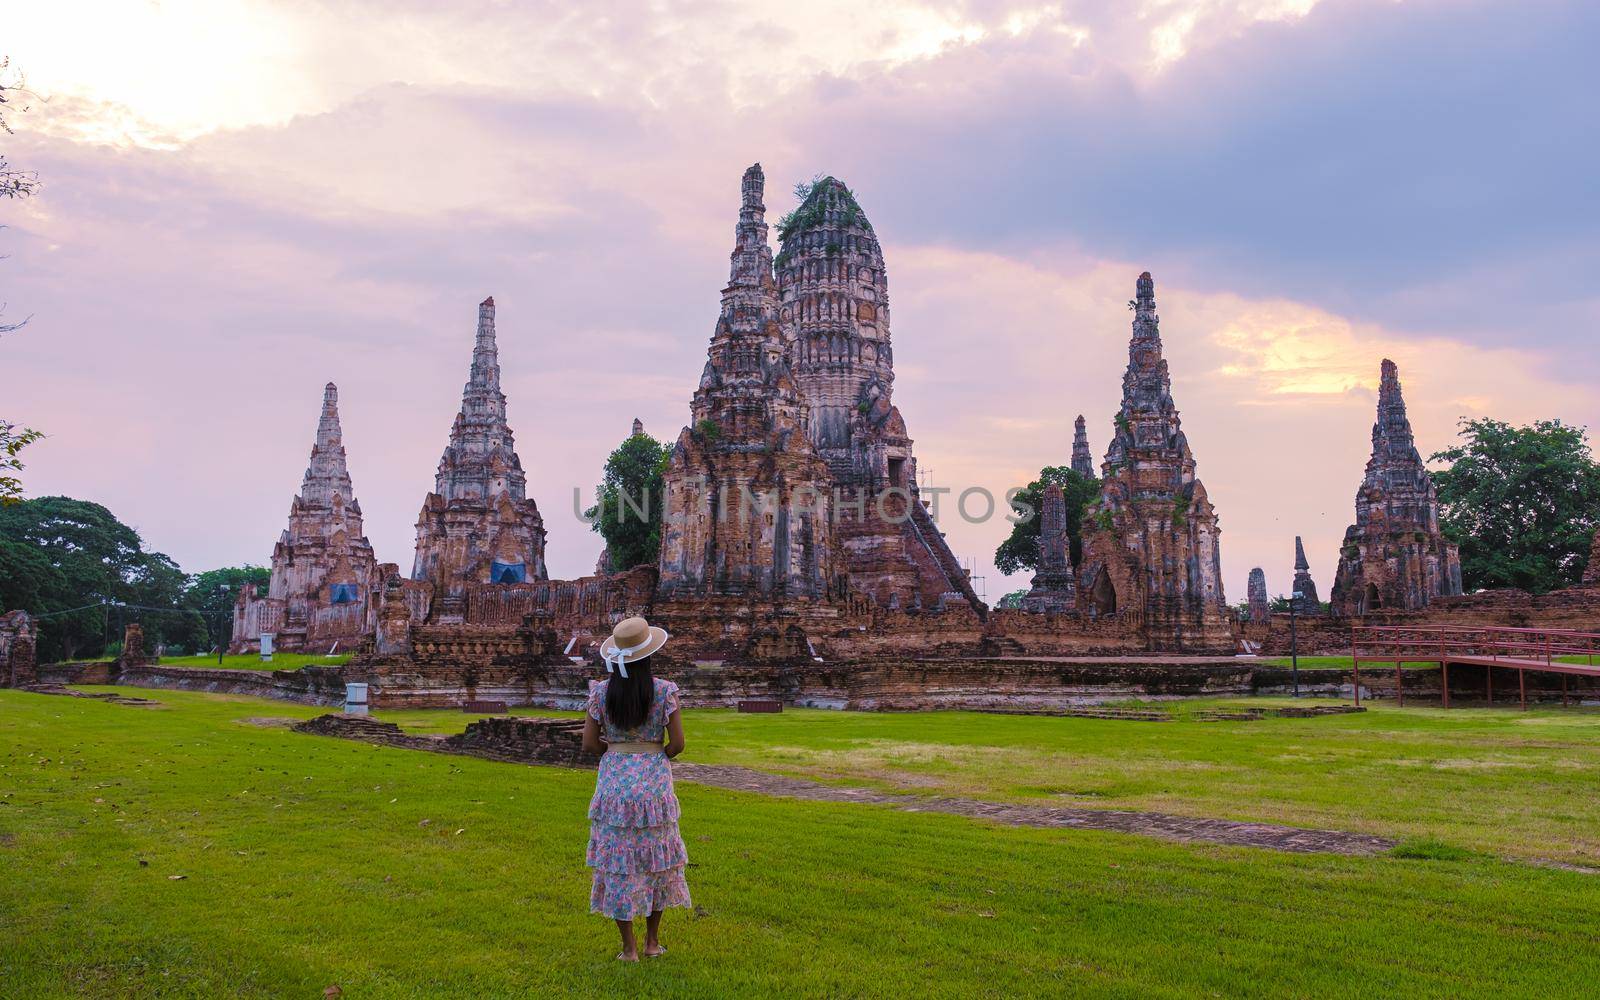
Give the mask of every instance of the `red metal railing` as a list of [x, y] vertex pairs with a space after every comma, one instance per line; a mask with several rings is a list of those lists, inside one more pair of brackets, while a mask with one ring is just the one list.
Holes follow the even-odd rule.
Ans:
[[1493, 626], [1355, 626], [1352, 630], [1353, 673], [1356, 701], [1360, 700], [1360, 670], [1362, 663], [1391, 663], [1395, 671], [1397, 703], [1404, 704], [1402, 663], [1439, 663], [1443, 706], [1449, 707], [1449, 668], [1450, 664], [1484, 665], [1486, 701], [1493, 704], [1493, 671], [1497, 668], [1517, 670], [1521, 704], [1526, 708], [1526, 670], [1561, 674], [1564, 705], [1568, 703], [1568, 675], [1600, 676], [1600, 633], [1552, 629], [1516, 628]]

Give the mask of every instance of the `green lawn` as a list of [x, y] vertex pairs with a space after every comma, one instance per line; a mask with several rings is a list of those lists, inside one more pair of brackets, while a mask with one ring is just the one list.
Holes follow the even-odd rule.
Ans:
[[[1600, 864], [1600, 712], [1588, 710], [1443, 709], [1372, 703], [1361, 715], [1237, 722], [1146, 722], [955, 713], [850, 713], [787, 710], [777, 717], [713, 712], [687, 713], [694, 758], [851, 783], [909, 786], [925, 791], [983, 798], [1051, 801], [1078, 806], [1139, 809], [1350, 830], [1402, 838], [1435, 838], [1473, 850]], [[1268, 699], [1186, 702], [1182, 710], [1274, 704]]]
[[263, 662], [258, 654], [224, 655], [220, 664], [215, 654], [177, 657], [161, 657], [160, 664], [166, 666], [199, 667], [230, 669], [275, 670], [295, 670], [305, 666], [324, 665], [333, 666], [345, 664], [352, 655], [347, 653], [329, 656], [304, 653], [289, 653], [279, 652], [274, 654], [271, 663]]
[[[866, 713], [789, 709], [778, 715], [741, 714], [728, 710], [687, 710], [684, 721], [694, 744], [688, 760], [730, 764], [844, 784], [1009, 801], [1042, 802], [1092, 808], [1135, 809], [1346, 830], [1406, 839], [1421, 838], [1497, 855], [1543, 858], [1600, 867], [1600, 711], [1589, 709], [1438, 708], [1372, 703], [1359, 715], [1235, 722], [1190, 721], [1205, 710], [1297, 704], [1286, 697], [1142, 703], [1173, 712], [1182, 722], [1158, 723], [958, 712]], [[460, 733], [476, 716], [451, 710], [376, 711], [376, 716], [416, 733]], [[325, 710], [260, 700], [260, 714], [309, 716]], [[578, 717], [575, 712], [519, 708], [525, 714]], [[1308, 699], [1298, 704], [1337, 704], [1331, 700]]]
[[[615, 963], [610, 923], [586, 914], [587, 874], [581, 864], [591, 774], [365, 746], [249, 723], [253, 717], [304, 717], [319, 710], [255, 699], [134, 690], [163, 704], [150, 709], [0, 690], [0, 966], [4, 996], [317, 996], [333, 982], [355, 997], [1084, 995], [1089, 996], [1584, 996], [1600, 974], [1600, 878], [1445, 851], [1410, 851], [1460, 860], [1358, 859], [1185, 845], [1110, 834], [1004, 828], [958, 818], [857, 805], [804, 803], [681, 785], [697, 912], [666, 917], [667, 958], [631, 968]], [[1229, 724], [1143, 724], [945, 714], [931, 716], [786, 713], [778, 718], [690, 712], [691, 759], [724, 758], [783, 727], [825, 746], [851, 739], [850, 730], [972, 741], [982, 736], [999, 749], [1038, 741], [1049, 727], [1083, 731], [1104, 749], [1143, 732], [1168, 734], [1181, 761], [1190, 730], [1216, 733]], [[402, 713], [410, 723], [444, 722], [442, 713]]]
[[[1183, 721], [1160, 723], [956, 712], [866, 713], [789, 709], [778, 715], [743, 715], [727, 710], [687, 710], [684, 721], [693, 745], [688, 760], [739, 765], [837, 783], [1012, 801], [1050, 802], [1080, 807], [1146, 810], [1347, 830], [1394, 837], [1432, 839], [1476, 851], [1600, 866], [1600, 716], [1596, 709], [1437, 708], [1368, 701], [1368, 711], [1357, 715], [1236, 722], [1191, 722], [1195, 713], [1207, 710], [1295, 704], [1291, 698], [1248, 698], [1139, 703], [1172, 711]], [[460, 732], [474, 718], [457, 711], [376, 712], [419, 734]], [[1335, 704], [1332, 700], [1306, 699], [1300, 704]], [[568, 714], [528, 708], [529, 714]]]

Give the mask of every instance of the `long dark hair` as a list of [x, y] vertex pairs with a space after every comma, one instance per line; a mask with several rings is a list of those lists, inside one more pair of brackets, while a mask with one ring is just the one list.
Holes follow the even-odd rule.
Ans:
[[605, 713], [609, 721], [619, 729], [630, 730], [642, 725], [648, 716], [653, 702], [654, 687], [650, 663], [651, 657], [647, 656], [626, 664], [627, 677], [623, 677], [620, 672], [610, 675], [605, 698]]

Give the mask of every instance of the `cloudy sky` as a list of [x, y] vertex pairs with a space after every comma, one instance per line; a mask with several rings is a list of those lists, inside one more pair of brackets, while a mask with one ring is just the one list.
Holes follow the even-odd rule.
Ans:
[[[1102, 455], [1119, 396], [1136, 274], [1153, 271], [1176, 399], [1203, 478], [1221, 516], [1226, 592], [1240, 601], [1249, 568], [1263, 565], [1273, 592], [1287, 590], [1297, 532], [1325, 595], [1366, 458], [1380, 358], [1396, 359], [1423, 452], [1448, 446], [1463, 415], [1597, 423], [1600, 234], [1599, 9], [1593, 3], [1318, 0], [1138, 0], [1067, 3], [506, 3], [61, 0], [10, 10], [0, 45], [37, 95], [1, 149], [43, 182], [36, 199], [0, 205], [0, 319], [32, 319], [0, 344], [0, 414], [50, 435], [27, 452], [29, 491], [99, 500], [190, 571], [268, 558], [305, 465], [325, 381], [338, 382], [352, 474], [379, 557], [410, 567], [414, 523], [460, 398], [479, 299], [495, 295], [512, 428], [547, 525], [553, 575], [589, 572], [601, 544], [571, 513], [636, 415], [664, 439], [684, 425], [727, 272], [742, 169], [764, 163], [770, 218], [793, 207], [792, 183], [830, 172], [855, 188], [885, 247], [894, 307], [898, 403], [934, 484], [1003, 490], [1068, 459], [1073, 416], [1087, 414], [1092, 447]], [[1019, 582], [997, 578], [990, 559], [1009, 526], [944, 519], [954, 550], [983, 574], [991, 601]]]

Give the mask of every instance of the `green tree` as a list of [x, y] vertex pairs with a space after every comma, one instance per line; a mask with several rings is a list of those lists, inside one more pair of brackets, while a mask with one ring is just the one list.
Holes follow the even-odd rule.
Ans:
[[654, 564], [659, 558], [662, 518], [664, 503], [663, 474], [673, 449], [642, 433], [628, 437], [607, 459], [603, 480], [596, 488], [596, 505], [585, 512], [592, 529], [602, 535], [605, 540], [612, 571], [621, 571], [643, 564]]
[[64, 584], [60, 572], [51, 562], [41, 546], [27, 542], [15, 541], [0, 534], [0, 612], [17, 609], [35, 612], [44, 608], [45, 595], [60, 591]]
[[1461, 420], [1460, 444], [1432, 455], [1432, 461], [1449, 463], [1447, 468], [1432, 473], [1440, 504], [1440, 518], [1445, 534], [1461, 546], [1463, 584], [1467, 590], [1510, 587], [1540, 593], [1579, 582], [1600, 511], [1600, 466], [1593, 460], [1584, 429], [1550, 419], [1519, 428], [1493, 419]]
[[247, 564], [239, 567], [225, 567], [206, 571], [189, 576], [182, 595], [182, 605], [200, 614], [207, 634], [206, 642], [208, 647], [232, 642], [232, 612], [238, 596], [246, 584], [254, 584], [260, 593], [265, 591], [270, 579], [270, 570], [264, 567]]
[[1039, 478], [1030, 483], [1017, 494], [1015, 503], [1027, 505], [1034, 512], [1032, 517], [1014, 524], [1011, 535], [996, 548], [995, 565], [1002, 574], [1012, 574], [1025, 569], [1037, 569], [1043, 495], [1049, 484], [1060, 485], [1064, 494], [1067, 531], [1070, 543], [1070, 558], [1075, 566], [1081, 560], [1081, 522], [1085, 508], [1099, 495], [1099, 481], [1091, 477], [1086, 477], [1064, 466], [1042, 468]]
[[[188, 644], [205, 635], [198, 613], [180, 608], [186, 577], [171, 559], [159, 552], [146, 551], [138, 534], [99, 504], [59, 496], [38, 498], [0, 507], [0, 564], [8, 568], [0, 577], [8, 581], [0, 590], [8, 604], [15, 599], [30, 612], [40, 616], [39, 656], [44, 661], [103, 652], [108, 642], [120, 638], [120, 624], [138, 620], [145, 625], [147, 642]], [[27, 583], [10, 583], [12, 566], [29, 575]]]
[[1022, 601], [1029, 592], [1029, 588], [1023, 588], [1009, 592], [998, 599], [995, 605], [996, 610], [1014, 610], [1022, 607]]

